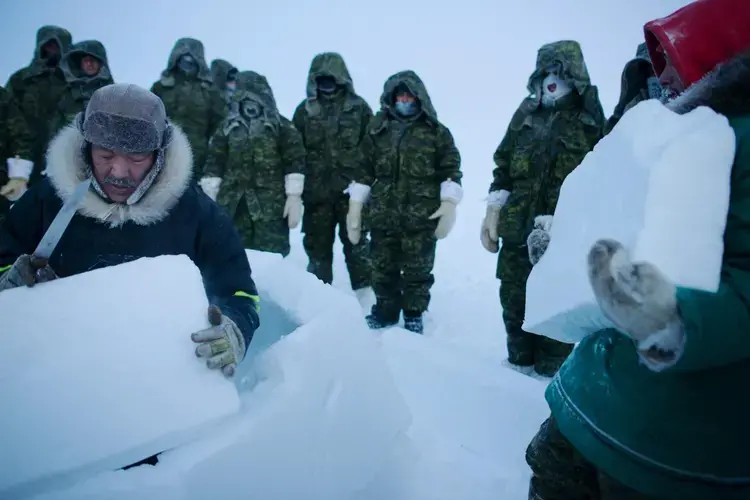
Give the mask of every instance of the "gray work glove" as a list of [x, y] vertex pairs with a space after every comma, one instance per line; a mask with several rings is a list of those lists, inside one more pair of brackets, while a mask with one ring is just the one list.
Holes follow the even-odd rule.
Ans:
[[617, 329], [634, 340], [642, 359], [653, 369], [670, 365], [676, 362], [684, 348], [685, 336], [684, 328], [678, 311], [675, 285], [653, 264], [646, 262], [632, 262], [627, 251], [619, 242], [612, 240], [598, 240], [588, 253], [588, 268], [589, 280], [598, 303], [606, 317], [615, 325]]
[[551, 228], [553, 217], [552, 215], [543, 215], [535, 217], [534, 228], [527, 239], [527, 248], [530, 262], [533, 266], [538, 262], [546, 251], [550, 240], [549, 232]]
[[23, 286], [33, 287], [35, 284], [49, 281], [59, 278], [48, 264], [47, 260], [36, 257], [32, 255], [24, 254], [17, 258], [13, 265], [6, 271], [0, 275], [0, 292], [5, 290]]
[[197, 357], [206, 359], [207, 366], [211, 369], [220, 369], [226, 377], [233, 377], [237, 364], [243, 360], [246, 351], [245, 340], [238, 326], [229, 318], [223, 315], [219, 307], [212, 305], [208, 307], [208, 319], [212, 327], [191, 334], [192, 341], [199, 344], [195, 351]]

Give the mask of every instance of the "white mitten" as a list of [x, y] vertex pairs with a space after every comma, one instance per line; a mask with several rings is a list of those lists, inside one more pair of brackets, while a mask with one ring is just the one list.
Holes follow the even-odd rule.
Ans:
[[445, 238], [450, 232], [455, 224], [456, 216], [456, 209], [463, 196], [463, 191], [461, 185], [449, 179], [441, 183], [441, 204], [438, 210], [429, 217], [430, 220], [438, 218], [438, 225], [435, 231], [435, 236], [439, 239]]
[[27, 189], [29, 179], [33, 170], [34, 163], [30, 161], [17, 157], [6, 159], [9, 181], [0, 188], [0, 195], [5, 197], [10, 201], [16, 201], [24, 194]]
[[206, 195], [215, 201], [218, 195], [222, 179], [218, 177], [204, 177], [199, 180], [199, 185]]
[[368, 200], [371, 187], [366, 185], [352, 182], [343, 193], [349, 194], [349, 208], [346, 219], [347, 229], [347, 236], [351, 243], [355, 245], [358, 244], [361, 238], [362, 224], [362, 211], [364, 203]]
[[538, 262], [546, 251], [550, 240], [549, 232], [551, 228], [553, 217], [552, 215], [540, 215], [535, 217], [533, 229], [527, 238], [527, 248], [530, 262], [533, 266]]
[[497, 252], [499, 248], [498, 224], [500, 211], [507, 201], [510, 192], [506, 190], [491, 191], [487, 199], [487, 205], [485, 218], [483, 219], [480, 237], [483, 246], [489, 251], [493, 253]]
[[283, 212], [283, 217], [288, 219], [288, 227], [291, 229], [296, 228], [300, 223], [302, 215], [302, 195], [304, 188], [304, 183], [305, 175], [298, 173], [294, 173], [285, 175], [285, 191], [287, 196]]

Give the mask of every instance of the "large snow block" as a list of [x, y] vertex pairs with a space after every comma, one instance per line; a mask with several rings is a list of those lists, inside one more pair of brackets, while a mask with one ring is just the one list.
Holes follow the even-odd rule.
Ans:
[[608, 238], [617, 240], [630, 250], [635, 261], [648, 261], [659, 267], [676, 285], [712, 292], [718, 290], [723, 252], [723, 239], [729, 202], [731, 172], [735, 151], [735, 135], [726, 118], [705, 107], [698, 108], [684, 115], [675, 114], [655, 99], [641, 103], [629, 111], [617, 125], [564, 181], [555, 213], [547, 251], [532, 271], [527, 283], [524, 330], [567, 342], [575, 342], [600, 329], [613, 326], [601, 313], [588, 281], [586, 261], [589, 250], [598, 239]]
[[276, 255], [249, 251], [248, 256], [259, 291], [261, 321], [281, 328], [267, 331], [261, 345], [237, 372], [246, 391], [240, 393], [242, 410], [215, 427], [211, 434], [162, 454], [156, 467], [144, 466], [114, 473], [102, 473], [33, 500], [100, 499], [135, 500], [158, 497], [164, 490], [169, 500], [241, 499], [254, 498], [309, 500], [345, 500], [373, 483], [404, 446], [404, 435], [411, 423], [411, 414], [395, 384], [377, 338], [367, 328], [355, 298], [320, 282], [312, 275]]
[[208, 326], [206, 317], [207, 301], [198, 269], [186, 256], [168, 256], [138, 260], [27, 288], [19, 288], [0, 293], [3, 346], [0, 353], [0, 498], [13, 498], [96, 472], [117, 469], [193, 439], [203, 430], [239, 410], [241, 404], [235, 386], [196, 358], [190, 333]]

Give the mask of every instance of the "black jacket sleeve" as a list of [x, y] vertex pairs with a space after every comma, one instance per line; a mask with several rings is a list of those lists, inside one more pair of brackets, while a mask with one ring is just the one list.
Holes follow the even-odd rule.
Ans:
[[248, 347], [259, 324], [259, 298], [241, 238], [225, 211], [201, 191], [198, 195], [198, 220], [197, 249], [195, 262], [201, 273], [209, 303], [218, 306], [224, 314], [235, 322], [242, 332]]

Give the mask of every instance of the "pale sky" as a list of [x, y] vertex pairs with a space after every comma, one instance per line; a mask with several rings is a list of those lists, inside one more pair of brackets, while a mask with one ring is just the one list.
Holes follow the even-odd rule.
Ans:
[[36, 28], [50, 23], [69, 29], [75, 42], [94, 38], [105, 44], [114, 80], [150, 87], [164, 68], [175, 40], [188, 35], [204, 42], [208, 63], [217, 56], [228, 60], [242, 70], [254, 70], [268, 77], [282, 113], [290, 118], [297, 104], [303, 99], [310, 60], [319, 51], [338, 51], [345, 57], [357, 91], [376, 110], [383, 83], [392, 73], [412, 68], [424, 80], [441, 121], [451, 129], [462, 154], [465, 183], [485, 191], [491, 179], [492, 155], [503, 136], [510, 116], [526, 93], [525, 84], [534, 66], [537, 49], [545, 43], [566, 38], [580, 41], [593, 84], [598, 86], [605, 113], [609, 116], [619, 96], [621, 69], [642, 41], [644, 22], [667, 15], [689, 2], [685, 0], [470, 0], [455, 1], [423, 0], [381, 0], [376, 2], [333, 0], [294, 1], [220, 0], [199, 2], [186, 0], [8, 0], [3, 9], [4, 26], [0, 33], [0, 83], [4, 84], [13, 71], [28, 64], [33, 54]]

